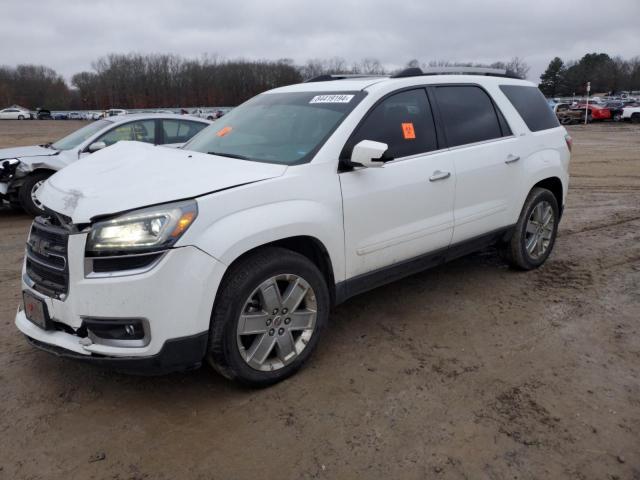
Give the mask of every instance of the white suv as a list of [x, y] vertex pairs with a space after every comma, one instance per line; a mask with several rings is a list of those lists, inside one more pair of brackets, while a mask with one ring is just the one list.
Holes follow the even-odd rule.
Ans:
[[34, 345], [57, 355], [82, 359], [121, 370], [157, 373], [198, 367], [205, 359], [224, 376], [255, 387], [272, 384], [294, 373], [311, 355], [327, 322], [331, 306], [361, 292], [493, 244], [499, 245], [511, 266], [527, 270], [540, 266], [552, 251], [567, 189], [571, 141], [535, 85], [482, 70], [473, 75], [423, 73], [414, 69], [392, 77], [325, 77], [259, 94], [195, 136], [183, 149], [161, 149], [139, 142], [119, 143], [53, 175], [36, 193], [49, 215], [35, 219], [30, 232], [23, 272], [24, 307], [17, 312], [16, 325]]

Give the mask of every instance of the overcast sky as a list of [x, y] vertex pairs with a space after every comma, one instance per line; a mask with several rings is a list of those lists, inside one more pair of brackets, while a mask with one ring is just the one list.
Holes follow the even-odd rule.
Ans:
[[0, 64], [14, 66], [21, 63], [46, 64], [69, 79], [76, 72], [90, 70], [92, 61], [108, 53], [175, 53], [191, 57], [208, 54], [226, 58], [267, 59], [290, 58], [299, 63], [311, 58], [343, 57], [350, 62], [366, 57], [375, 57], [388, 67], [403, 66], [409, 59], [486, 62], [521, 57], [532, 67], [528, 78], [536, 81], [554, 55], [569, 61], [594, 51], [629, 57], [640, 55], [640, 0], [423, 0], [225, 0], [110, 0], [0, 0]]

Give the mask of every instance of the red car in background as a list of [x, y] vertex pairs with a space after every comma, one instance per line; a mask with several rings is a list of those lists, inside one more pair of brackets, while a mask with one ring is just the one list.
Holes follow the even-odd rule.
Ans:
[[[593, 104], [589, 104], [588, 107], [587, 121], [590, 122], [597, 120], [608, 120], [612, 118], [611, 111], [607, 108], [599, 105]], [[571, 109], [580, 110], [584, 110], [587, 108], [587, 104], [581, 103]]]

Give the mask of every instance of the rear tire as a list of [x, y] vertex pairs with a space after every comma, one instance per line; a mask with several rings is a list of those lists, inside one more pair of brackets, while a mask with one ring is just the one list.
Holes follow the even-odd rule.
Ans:
[[511, 239], [503, 247], [503, 255], [511, 267], [523, 270], [529, 270], [540, 267], [548, 258], [553, 248], [556, 238], [559, 220], [559, 209], [557, 201], [552, 192], [546, 189], [535, 187], [529, 194], [525, 202]]
[[23, 115], [19, 115], [18, 118], [18, 120], [24, 120], [24, 116]]
[[225, 377], [251, 387], [265, 387], [276, 383], [294, 374], [308, 360], [315, 348], [329, 317], [330, 299], [327, 285], [321, 271], [305, 257], [295, 252], [277, 247], [267, 247], [249, 254], [230, 267], [224, 278], [217, 296], [212, 315], [207, 360], [211, 366]]
[[631, 123], [638, 124], [636, 123], [640, 123], [640, 114], [636, 113], [634, 113], [631, 117]]
[[51, 176], [51, 172], [36, 172], [26, 177], [18, 192], [18, 199], [23, 210], [34, 217], [43, 214], [44, 210], [39, 202], [35, 197], [35, 191], [41, 186], [44, 181]]

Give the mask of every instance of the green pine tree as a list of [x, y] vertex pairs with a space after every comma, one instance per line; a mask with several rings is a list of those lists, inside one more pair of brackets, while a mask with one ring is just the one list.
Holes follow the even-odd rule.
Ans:
[[562, 93], [563, 75], [564, 77], [565, 67], [561, 58], [555, 57], [549, 64], [545, 72], [541, 75], [540, 80], [539, 88], [546, 96], [553, 97], [561, 93]]

